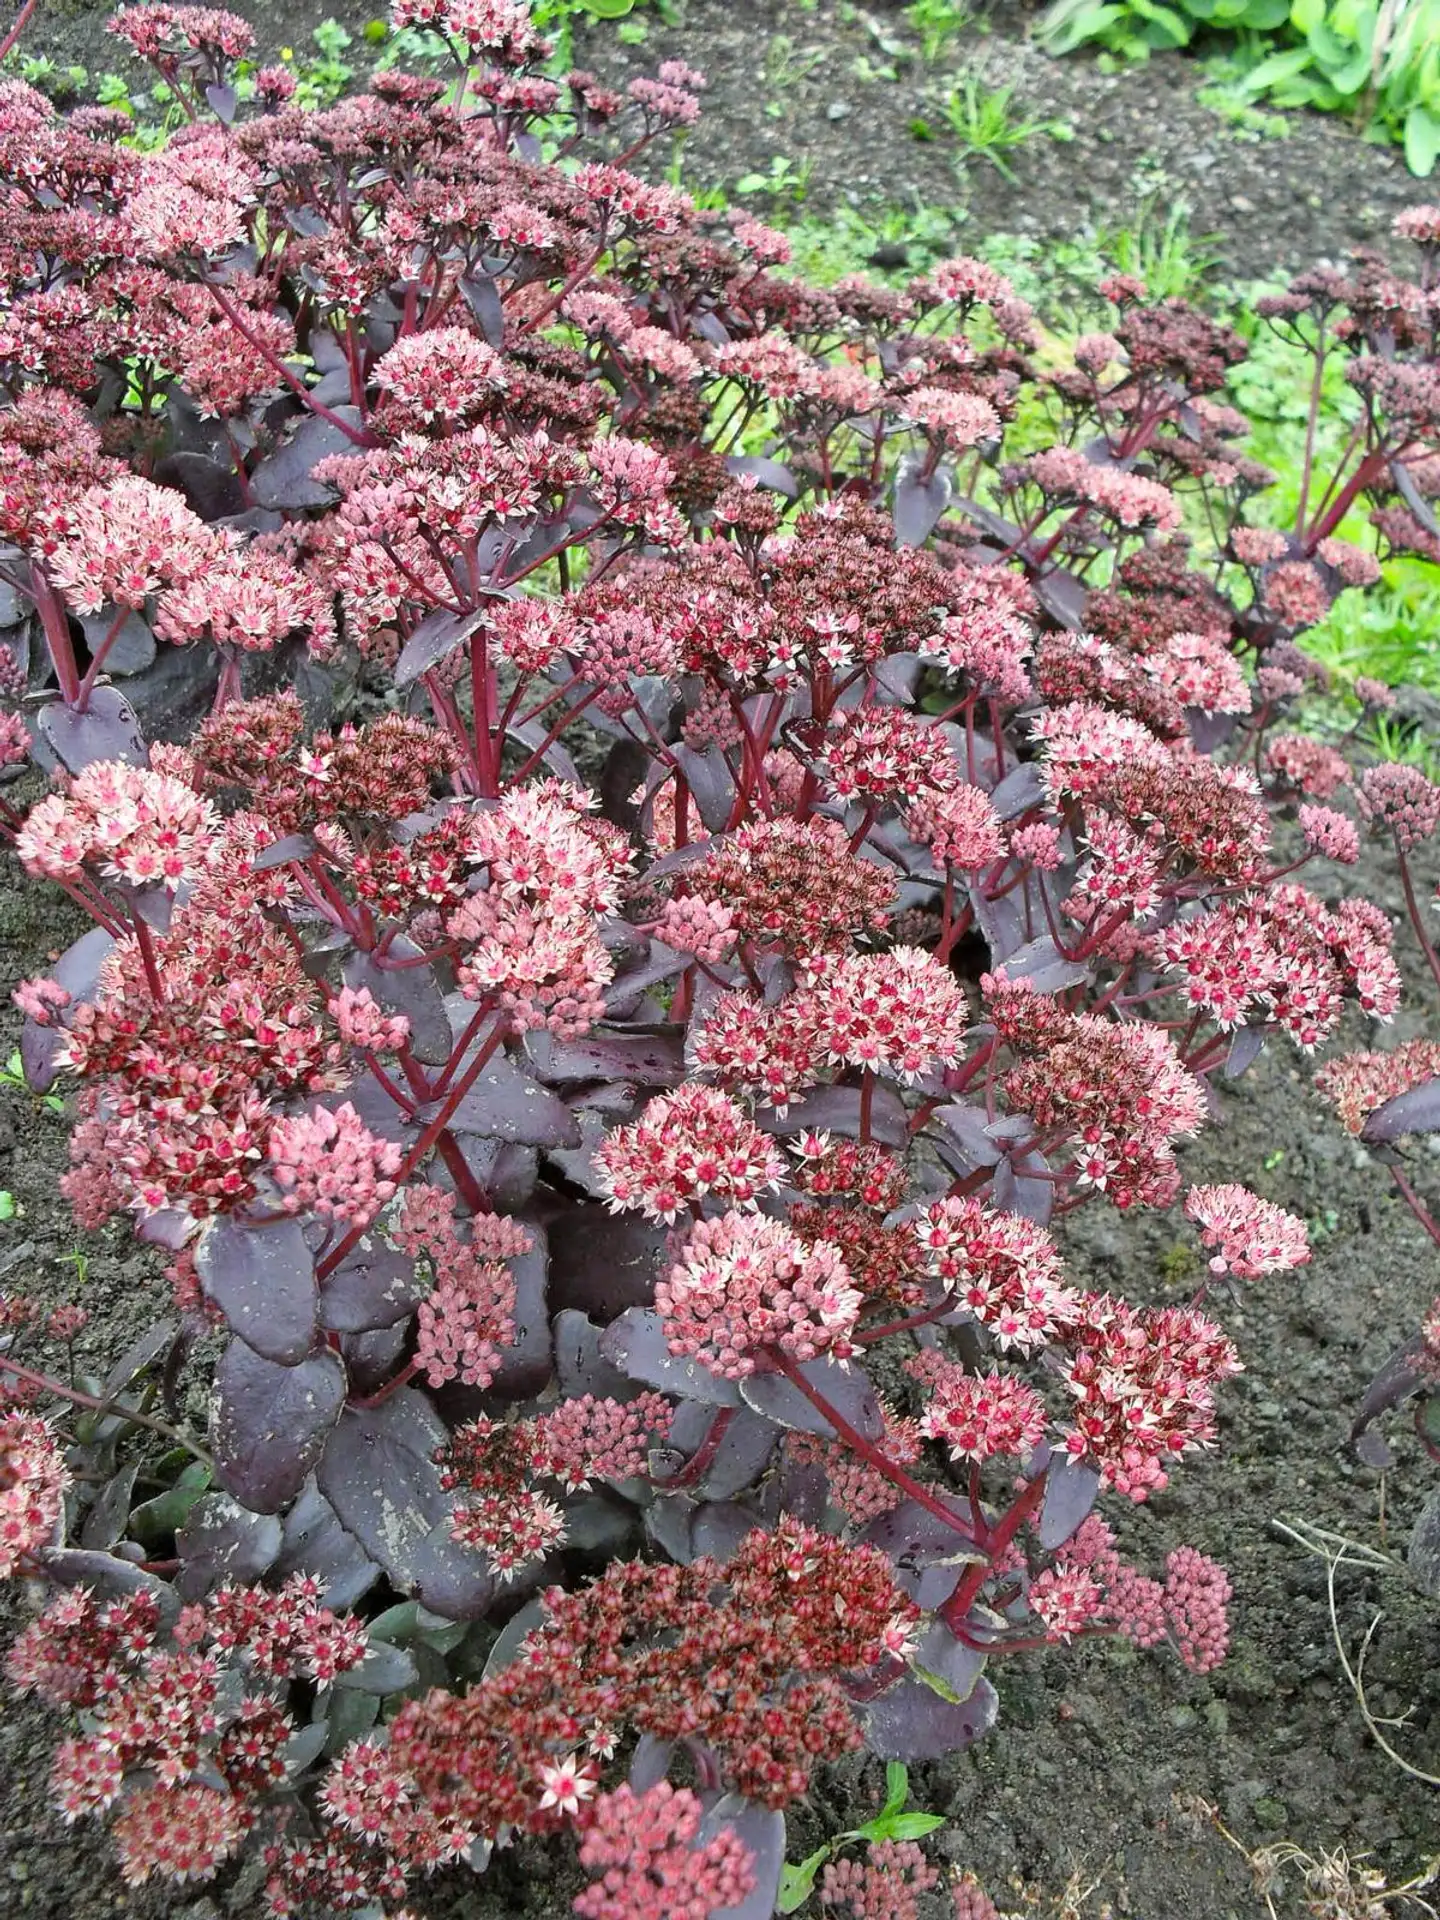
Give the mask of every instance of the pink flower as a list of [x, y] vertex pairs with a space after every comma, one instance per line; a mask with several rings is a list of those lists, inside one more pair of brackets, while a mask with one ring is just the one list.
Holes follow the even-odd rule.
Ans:
[[687, 953], [710, 965], [718, 965], [735, 942], [733, 909], [723, 903], [692, 894], [665, 902], [652, 928], [655, 937], [678, 952]]
[[753, 1856], [731, 1827], [723, 1827], [707, 1842], [698, 1844], [703, 1808], [693, 1793], [661, 1781], [640, 1795], [627, 1785], [597, 1798], [579, 1849], [580, 1863], [596, 1880], [574, 1900], [573, 1909], [584, 1920], [710, 1920], [711, 1914], [743, 1904], [755, 1886]]
[[14, 1411], [0, 1416], [0, 1576], [11, 1576], [30, 1553], [51, 1542], [63, 1510], [63, 1495], [72, 1482], [61, 1452], [49, 1427], [38, 1417]]
[[949, 1065], [961, 1057], [970, 1020], [969, 1002], [953, 974], [928, 951], [898, 946], [885, 953], [819, 957], [799, 969], [818, 1043], [832, 1062], [869, 1070], [910, 1083], [937, 1065]]
[[203, 872], [217, 851], [218, 816], [210, 802], [170, 775], [117, 762], [93, 762], [76, 777], [67, 792], [50, 795], [32, 808], [16, 839], [16, 850], [28, 871], [61, 880], [75, 879], [88, 861], [101, 862], [107, 872], [134, 885], [160, 885], [172, 891]]
[[153, 1876], [179, 1883], [209, 1879], [236, 1851], [248, 1825], [240, 1800], [204, 1784], [176, 1784], [138, 1787], [130, 1796], [111, 1830], [126, 1885], [139, 1887]]
[[1226, 1605], [1231, 1595], [1231, 1584], [1222, 1567], [1193, 1548], [1184, 1545], [1170, 1553], [1166, 1562], [1165, 1607], [1171, 1632], [1183, 1663], [1197, 1673], [1207, 1673], [1223, 1662], [1228, 1648], [1229, 1632]]
[[908, 810], [907, 825], [913, 838], [929, 846], [939, 865], [949, 864], [963, 871], [984, 867], [1002, 856], [1005, 850], [1001, 826], [989, 799], [978, 787], [966, 785], [947, 793], [925, 794]]
[[809, 1246], [780, 1222], [763, 1216], [734, 1212], [697, 1223], [690, 1231], [679, 1257], [656, 1287], [655, 1301], [667, 1343], [675, 1354], [694, 1357], [723, 1377], [742, 1379], [756, 1371], [760, 1349], [774, 1345], [800, 1365], [827, 1352], [844, 1359], [863, 1303], [837, 1250], [825, 1240]]
[[401, 337], [377, 362], [373, 379], [406, 418], [427, 429], [438, 421], [458, 421], [482, 409], [509, 384], [503, 356], [462, 326], [445, 326]]
[[348, 1101], [332, 1111], [321, 1106], [307, 1113], [280, 1117], [271, 1129], [266, 1153], [286, 1211], [295, 1212], [307, 1208], [356, 1225], [366, 1224], [395, 1193], [394, 1176], [404, 1159], [399, 1147], [374, 1135]]
[[1183, 706], [1208, 713], [1245, 714], [1251, 711], [1251, 696], [1242, 667], [1230, 649], [1213, 636], [1183, 632], [1172, 635], [1155, 656], [1157, 678]]
[[1050, 1233], [1017, 1214], [996, 1211], [973, 1196], [940, 1200], [925, 1208], [913, 1226], [928, 1270], [976, 1320], [989, 1329], [1003, 1352], [1013, 1347], [1025, 1355], [1059, 1336], [1078, 1314], [1078, 1296], [1060, 1281], [1061, 1260]]
[[903, 417], [952, 451], [962, 452], [980, 442], [998, 438], [1001, 428], [999, 417], [990, 403], [977, 394], [934, 387], [920, 387], [906, 393], [901, 403]]
[[1406, 852], [1433, 834], [1440, 819], [1440, 788], [1415, 767], [1401, 763], [1387, 763], [1367, 769], [1361, 778], [1358, 797], [1361, 814], [1376, 830], [1391, 829], [1401, 850]]
[[1315, 805], [1301, 805], [1298, 810], [1298, 822], [1307, 844], [1313, 851], [1340, 864], [1354, 864], [1360, 857], [1360, 839], [1358, 827], [1349, 817], [1331, 808]]
[[539, 1416], [533, 1423], [533, 1470], [558, 1480], [569, 1494], [585, 1489], [594, 1478], [620, 1480], [645, 1473], [652, 1436], [666, 1436], [674, 1409], [659, 1393], [643, 1393], [627, 1403], [586, 1394], [565, 1401], [553, 1412]]
[[1316, 625], [1325, 618], [1330, 606], [1330, 596], [1319, 573], [1308, 561], [1298, 560], [1281, 561], [1263, 578], [1262, 589], [1265, 607], [1281, 624], [1290, 629], [1299, 629]]
[[411, 1024], [405, 1015], [385, 1013], [368, 988], [352, 989], [346, 985], [330, 1005], [329, 1010], [343, 1039], [348, 1045], [377, 1053], [400, 1051], [408, 1042]]
[[708, 1197], [740, 1206], [756, 1205], [763, 1193], [778, 1186], [785, 1168], [777, 1149], [726, 1095], [708, 1086], [691, 1082], [673, 1093], [653, 1097], [640, 1120], [612, 1132], [594, 1154], [594, 1166], [614, 1212], [636, 1207], [652, 1218], [670, 1221], [688, 1205]]
[[1028, 1604], [1045, 1626], [1047, 1638], [1066, 1643], [1099, 1616], [1102, 1600], [1101, 1589], [1086, 1571], [1074, 1565], [1058, 1565], [1040, 1573], [1030, 1582], [1027, 1595]]
[[1307, 1263], [1311, 1256], [1305, 1224], [1287, 1211], [1236, 1184], [1192, 1187], [1185, 1199], [1185, 1213], [1201, 1227], [1202, 1244], [1215, 1250], [1209, 1263], [1212, 1272], [1248, 1279], [1270, 1272], [1289, 1270]]
[[919, 1432], [948, 1446], [952, 1459], [981, 1462], [997, 1456], [1027, 1457], [1043, 1438], [1046, 1422], [1045, 1406], [1038, 1393], [1021, 1379], [993, 1371], [981, 1376], [966, 1373], [957, 1365], [939, 1368], [931, 1381], [932, 1397], [919, 1419]]
[[59, 982], [42, 976], [24, 981], [13, 991], [12, 999], [22, 1013], [41, 1027], [58, 1024], [57, 1016], [71, 1003], [72, 996]]
[[1241, 526], [1234, 529], [1231, 536], [1231, 545], [1236, 557], [1244, 565], [1255, 568], [1280, 559], [1288, 550], [1288, 542], [1284, 534], [1273, 528]]
[[1392, 1098], [1440, 1075], [1440, 1041], [1418, 1038], [1386, 1051], [1356, 1051], [1329, 1061], [1315, 1076], [1316, 1092], [1332, 1105], [1345, 1131], [1357, 1136], [1372, 1112]]

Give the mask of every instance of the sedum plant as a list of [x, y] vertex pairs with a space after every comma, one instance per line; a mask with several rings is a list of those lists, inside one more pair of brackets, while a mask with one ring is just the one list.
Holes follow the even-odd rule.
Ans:
[[[784, 236], [633, 172], [655, 137], [695, 119], [701, 78], [674, 62], [619, 96], [582, 73], [546, 78], [547, 45], [510, 0], [403, 0], [395, 20], [444, 37], [452, 78], [381, 74], [371, 92], [309, 112], [265, 69], [245, 115], [230, 82], [249, 32], [233, 15], [149, 6], [114, 22], [194, 117], [162, 152], [137, 155], [104, 110], [60, 118], [23, 84], [0, 90], [8, 306], [0, 347], [0, 567], [9, 594], [3, 758], [50, 771], [50, 791], [1, 815], [25, 870], [63, 889], [95, 925], [18, 998], [30, 1086], [74, 1090], [69, 1200], [84, 1228], [121, 1220], [166, 1255], [175, 1311], [93, 1381], [61, 1363], [78, 1330], [11, 1299], [0, 1358], [0, 1566], [51, 1592], [9, 1659], [10, 1679], [72, 1717], [54, 1777], [64, 1815], [108, 1820], [126, 1880], [207, 1880], [256, 1854], [271, 1914], [392, 1913], [438, 1871], [483, 1869], [496, 1843], [572, 1832], [587, 1874], [580, 1914], [769, 1913], [784, 1868], [784, 1816], [822, 1761], [860, 1746], [898, 1763], [960, 1750], [993, 1724], [1004, 1657], [1117, 1632], [1206, 1672], [1225, 1655], [1227, 1576], [1186, 1546], [1152, 1574], [1122, 1558], [1099, 1501], [1140, 1505], [1215, 1434], [1215, 1395], [1241, 1364], [1211, 1298], [1309, 1258], [1302, 1223], [1235, 1183], [1184, 1187], [1175, 1151], [1270, 1040], [1313, 1049], [1352, 1011], [1385, 1019], [1400, 990], [1383, 914], [1306, 890], [1305, 861], [1357, 858], [1343, 759], [1282, 725], [1313, 671], [1295, 638], [1379, 566], [1334, 529], [1366, 503], [1390, 546], [1429, 552], [1437, 419], [1429, 295], [1376, 264], [1300, 282], [1271, 319], [1303, 330], [1317, 301], [1366, 407], [1336, 472], [1317, 475], [1291, 534], [1246, 527], [1242, 507], [1266, 482], [1222, 397], [1239, 338], [1125, 275], [1106, 283], [1114, 324], [1042, 367], [1029, 312], [998, 273], [962, 257], [897, 290], [783, 279]], [[1059, 1234], [1075, 1208], [1183, 1202], [1209, 1263], [1188, 1304], [1132, 1305], [1067, 1275]], [[827, 1875], [835, 1906], [930, 1886], [912, 1839]], [[1005, 432], [1023, 406], [1054, 442], [1007, 459]], [[203, 1434], [180, 1400], [187, 1367], [210, 1395]], [[1431, 271], [1440, 214], [1405, 222]]]

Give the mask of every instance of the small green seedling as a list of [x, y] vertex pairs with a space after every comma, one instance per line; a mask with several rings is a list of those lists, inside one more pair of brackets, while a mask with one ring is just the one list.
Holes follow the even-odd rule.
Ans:
[[903, 1764], [891, 1761], [886, 1768], [887, 1797], [879, 1814], [861, 1827], [838, 1834], [797, 1865], [784, 1865], [775, 1911], [786, 1915], [799, 1911], [813, 1891], [818, 1874], [830, 1858], [843, 1847], [854, 1842], [915, 1841], [944, 1825], [944, 1816], [904, 1810], [909, 1794], [908, 1771]]
[[[8, 1057], [3, 1068], [0, 1068], [0, 1084], [20, 1092], [29, 1092], [19, 1051], [15, 1049]], [[51, 1093], [37, 1096], [37, 1103], [52, 1115], [63, 1116], [65, 1112], [65, 1102], [61, 1096]]]

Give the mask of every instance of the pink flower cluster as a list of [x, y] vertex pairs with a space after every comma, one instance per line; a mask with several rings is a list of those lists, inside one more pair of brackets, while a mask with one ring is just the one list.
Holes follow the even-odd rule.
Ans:
[[952, 1459], [980, 1463], [1000, 1455], [1026, 1459], [1043, 1438], [1046, 1422], [1045, 1404], [1036, 1390], [1014, 1375], [991, 1371], [982, 1375], [968, 1373], [957, 1363], [943, 1361], [924, 1370], [930, 1396], [919, 1419], [920, 1433], [947, 1446]]
[[678, 1213], [708, 1198], [739, 1206], [755, 1205], [764, 1193], [779, 1186], [785, 1164], [774, 1145], [727, 1095], [699, 1083], [690, 1083], [673, 1092], [652, 1098], [639, 1121], [613, 1130], [593, 1156], [593, 1166], [613, 1211], [637, 1209], [654, 1219], [673, 1221]]
[[689, 1232], [677, 1259], [656, 1286], [655, 1302], [668, 1346], [678, 1355], [696, 1358], [722, 1377], [741, 1379], [757, 1371], [764, 1347], [775, 1347], [797, 1365], [827, 1354], [844, 1359], [863, 1302], [840, 1255], [830, 1243], [806, 1244], [781, 1222], [757, 1215], [734, 1212], [697, 1223]]
[[752, 1854], [731, 1828], [721, 1828], [711, 1839], [700, 1841], [702, 1806], [692, 1793], [663, 1781], [638, 1794], [628, 1784], [598, 1797], [588, 1814], [578, 1857], [594, 1882], [572, 1902], [581, 1920], [706, 1920], [718, 1910], [741, 1906], [756, 1885]]
[[50, 1427], [41, 1419], [19, 1411], [0, 1413], [0, 1577], [11, 1577], [29, 1556], [51, 1542], [61, 1519], [65, 1492], [72, 1482], [64, 1458]]
[[1249, 1280], [1271, 1272], [1291, 1270], [1308, 1262], [1311, 1254], [1305, 1222], [1238, 1184], [1192, 1186], [1185, 1198], [1185, 1214], [1200, 1225], [1203, 1245], [1214, 1250], [1209, 1263], [1212, 1272]]
[[84, 768], [65, 792], [50, 794], [32, 808], [16, 839], [16, 851], [29, 872], [64, 881], [78, 877], [87, 863], [95, 863], [110, 875], [138, 886], [157, 884], [172, 890], [204, 869], [213, 857], [218, 823], [214, 808], [191, 788], [167, 774], [111, 761], [96, 761]]
[[370, 1131], [349, 1101], [333, 1110], [320, 1106], [309, 1112], [277, 1118], [270, 1130], [267, 1152], [271, 1173], [281, 1192], [281, 1205], [290, 1213], [308, 1209], [354, 1225], [365, 1225], [396, 1192], [394, 1177], [404, 1160], [400, 1148]]
[[1013, 1349], [1025, 1355], [1060, 1337], [1079, 1315], [1079, 1296], [1061, 1282], [1061, 1260], [1053, 1239], [1045, 1229], [1016, 1214], [996, 1210], [975, 1197], [950, 1197], [926, 1206], [913, 1226], [928, 1271], [991, 1333], [1002, 1352]]

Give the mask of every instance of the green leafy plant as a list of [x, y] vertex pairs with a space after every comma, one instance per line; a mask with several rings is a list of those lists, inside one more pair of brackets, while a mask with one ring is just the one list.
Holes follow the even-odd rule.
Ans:
[[972, 20], [972, 12], [965, 0], [914, 0], [905, 8], [905, 17], [919, 38], [922, 58], [928, 65], [944, 58]]
[[778, 154], [773, 157], [767, 173], [752, 171], [741, 176], [734, 186], [733, 192], [742, 198], [765, 194], [780, 202], [788, 201], [796, 205], [804, 203], [814, 163], [807, 157], [797, 164], [786, 155]]
[[887, 1796], [879, 1814], [859, 1827], [834, 1836], [797, 1865], [785, 1864], [774, 1912], [785, 1915], [798, 1911], [810, 1897], [821, 1869], [840, 1849], [857, 1842], [876, 1844], [887, 1841], [916, 1841], [944, 1825], [944, 1816], [904, 1810], [909, 1794], [908, 1770], [903, 1764], [891, 1761], [886, 1768]]
[[1305, 106], [1348, 114], [1370, 137], [1402, 143], [1411, 172], [1427, 177], [1440, 159], [1440, 0], [1173, 0], [1055, 0], [1036, 27], [1037, 38], [1051, 53], [1062, 54], [1090, 42], [1125, 60], [1145, 59], [1152, 50], [1186, 47], [1202, 36], [1226, 35], [1239, 67], [1227, 84], [1227, 97], [1237, 111], [1263, 100], [1281, 108]]
[[57, 1116], [63, 1116], [66, 1112], [64, 1099], [50, 1092], [39, 1096], [31, 1096], [24, 1074], [21, 1056], [17, 1049], [10, 1053], [0, 1073], [0, 1085], [24, 1094], [45, 1110]]
[[1074, 138], [1068, 123], [1048, 120], [1016, 121], [1011, 112], [1014, 87], [1007, 85], [989, 89], [980, 76], [970, 72], [947, 94], [943, 103], [943, 116], [960, 147], [962, 161], [972, 158], [988, 160], [1008, 181], [1016, 178], [1005, 156], [1044, 134], [1061, 139]]

